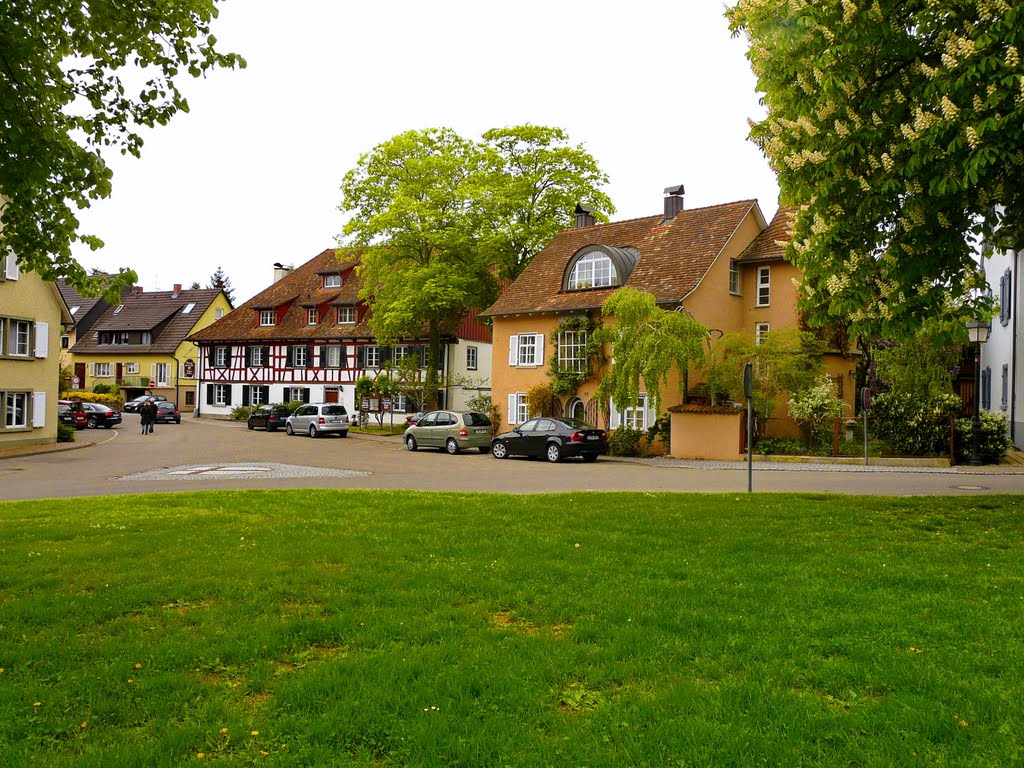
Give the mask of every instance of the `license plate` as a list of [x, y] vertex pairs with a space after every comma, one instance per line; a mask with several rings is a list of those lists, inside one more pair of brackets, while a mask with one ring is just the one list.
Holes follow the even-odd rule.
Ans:
[[487, 430], [485, 429], [478, 429], [474, 431], [477, 434], [487, 434]]
[[599, 438], [599, 436], [595, 435], [588, 435], [587, 438], [587, 440], [598, 440]]

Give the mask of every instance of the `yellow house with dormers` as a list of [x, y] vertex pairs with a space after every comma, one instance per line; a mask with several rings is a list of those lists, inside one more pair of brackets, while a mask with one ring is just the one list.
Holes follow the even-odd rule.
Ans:
[[186, 337], [218, 321], [232, 310], [232, 305], [223, 291], [216, 289], [182, 290], [179, 284], [171, 291], [146, 293], [139, 287], [122, 295], [120, 304], [108, 307], [86, 333], [79, 333], [69, 352], [74, 375], [73, 386], [91, 392], [98, 383], [116, 386], [125, 402], [141, 394], [159, 394], [176, 403], [182, 412], [190, 412], [195, 408], [199, 369], [198, 347]]
[[59, 347], [62, 325], [71, 321], [71, 316], [55, 284], [43, 280], [36, 272], [22, 272], [13, 253], [0, 257], [0, 448], [38, 445], [56, 442], [59, 358]]

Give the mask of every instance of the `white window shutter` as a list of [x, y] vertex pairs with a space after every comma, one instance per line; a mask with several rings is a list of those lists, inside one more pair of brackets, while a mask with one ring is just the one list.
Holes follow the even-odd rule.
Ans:
[[36, 321], [34, 330], [35, 336], [35, 348], [34, 353], [36, 358], [46, 358], [48, 355], [48, 323]]
[[33, 392], [32, 423], [32, 427], [44, 427], [46, 424], [46, 392]]
[[19, 268], [16, 255], [12, 252], [8, 252], [5, 257], [5, 277], [9, 280], [18, 280], [20, 275]]
[[517, 424], [517, 397], [515, 393], [508, 395], [508, 423], [513, 426]]
[[509, 337], [509, 365], [514, 367], [518, 365], [519, 343], [519, 338], [516, 334]]
[[544, 362], [544, 334], [535, 334], [536, 365], [541, 366]]
[[614, 400], [610, 400], [609, 403], [610, 408], [609, 415], [609, 429], [617, 429], [620, 425], [620, 415], [618, 410], [615, 405]]

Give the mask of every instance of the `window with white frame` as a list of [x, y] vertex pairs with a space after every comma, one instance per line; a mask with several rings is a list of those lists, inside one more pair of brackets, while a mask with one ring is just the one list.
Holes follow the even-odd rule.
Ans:
[[275, 314], [273, 309], [260, 310], [260, 326], [275, 326]]
[[222, 319], [224, 315], [224, 311], [223, 308], [215, 308], [215, 319], [217, 320]]
[[321, 352], [324, 361], [323, 366], [329, 368], [342, 368], [342, 345], [333, 344], [327, 345], [321, 348]]
[[639, 393], [636, 404], [623, 408], [617, 409], [617, 417], [618, 426], [632, 429], [645, 430], [648, 428], [648, 420], [647, 397], [646, 393]]
[[167, 363], [155, 363], [153, 366], [153, 377], [159, 386], [167, 386], [169, 383], [169, 375], [170, 365]]
[[335, 288], [341, 286], [342, 282], [340, 274], [330, 274], [324, 275], [323, 284], [323, 288]]
[[770, 303], [770, 267], [766, 266], [758, 267], [757, 274], [757, 297], [756, 306], [768, 306]]
[[266, 401], [264, 396], [267, 391], [268, 387], [256, 385], [249, 386], [249, 404], [253, 406], [264, 404]]
[[561, 370], [579, 373], [585, 372], [587, 361], [586, 357], [587, 335], [586, 331], [561, 331], [558, 335], [558, 365]]
[[141, 344], [148, 345], [152, 344], [152, 333], [149, 331], [144, 331], [141, 335]]
[[111, 377], [113, 374], [112, 363], [106, 362], [97, 362], [93, 364], [93, 377], [98, 378]]
[[305, 346], [292, 346], [292, 367], [299, 368], [303, 368], [308, 367], [310, 363], [309, 358], [309, 349]]
[[759, 322], [755, 324], [755, 344], [759, 345], [767, 339], [770, 329], [770, 324], [767, 322]]
[[575, 290], [598, 287], [606, 287], [617, 283], [617, 274], [614, 266], [609, 256], [599, 251], [594, 251], [584, 255], [578, 259], [573, 267], [568, 280], [568, 289]]
[[61, 349], [69, 349], [70, 345], [70, 339], [69, 335], [61, 335], [60, 339], [60, 343]]
[[510, 424], [515, 425], [521, 424], [527, 421], [529, 417], [526, 393], [519, 392], [508, 395], [508, 416]]
[[230, 404], [230, 385], [226, 384], [215, 384], [213, 387], [213, 404], [221, 406]]
[[13, 320], [10, 324], [10, 344], [8, 354], [16, 356], [28, 356], [31, 348], [31, 322], [22, 320]]
[[356, 321], [356, 310], [355, 306], [349, 305], [337, 306], [337, 324], [354, 324]]
[[228, 367], [230, 362], [230, 347], [224, 346], [214, 347], [214, 367], [223, 368]]
[[249, 366], [257, 368], [265, 367], [269, 365], [269, 348], [260, 346], [248, 347], [249, 362]]
[[376, 346], [365, 346], [365, 368], [379, 368], [381, 365], [382, 356], [380, 347]]
[[4, 398], [4, 428], [23, 428], [28, 426], [28, 416], [29, 392], [6, 392]]
[[472, 370], [474, 371], [478, 369], [478, 348], [475, 346], [467, 346], [466, 353], [466, 364], [467, 370]]
[[509, 366], [540, 366], [543, 362], [543, 348], [544, 338], [542, 334], [521, 334], [510, 337]]
[[740, 283], [738, 266], [735, 258], [729, 260], [729, 291], [733, 294], [740, 294]]
[[316, 307], [310, 307], [307, 311], [307, 325], [316, 325], [318, 322], [318, 315]]
[[135, 375], [139, 374], [140, 368], [139, 363], [135, 362], [130, 362], [125, 364], [125, 373], [131, 375]]

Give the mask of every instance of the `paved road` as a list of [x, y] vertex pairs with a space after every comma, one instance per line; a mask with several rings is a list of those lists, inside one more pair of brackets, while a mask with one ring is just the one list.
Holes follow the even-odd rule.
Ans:
[[[141, 436], [137, 416], [128, 414], [121, 428], [79, 433], [83, 439], [97, 442], [86, 449], [0, 460], [0, 496], [1, 500], [210, 489], [261, 488], [368, 488], [520, 493], [560, 492], [576, 490], [615, 491], [745, 492], [747, 480], [745, 464], [656, 461], [603, 460], [590, 464], [569, 460], [556, 465], [521, 459], [499, 461], [475, 451], [454, 457], [427, 449], [409, 454], [399, 440], [359, 436], [318, 439], [247, 430], [243, 424], [185, 418], [180, 425], [160, 425], [152, 436]], [[1024, 493], [1024, 473], [956, 468], [949, 470], [877, 470], [755, 465], [754, 490], [894, 495], [1008, 493]]]

